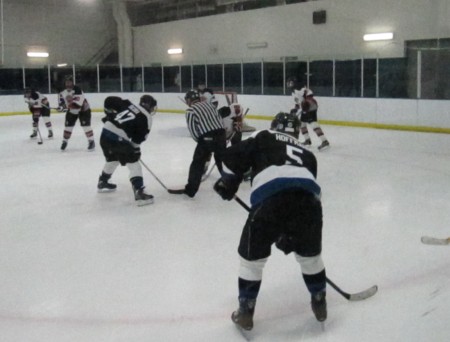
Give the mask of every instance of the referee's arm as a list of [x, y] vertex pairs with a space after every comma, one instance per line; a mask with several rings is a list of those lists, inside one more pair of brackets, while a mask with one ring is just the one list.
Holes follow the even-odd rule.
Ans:
[[198, 141], [199, 135], [196, 129], [197, 125], [198, 119], [195, 114], [191, 107], [186, 112], [186, 116], [187, 126], [192, 138], [197, 142]]

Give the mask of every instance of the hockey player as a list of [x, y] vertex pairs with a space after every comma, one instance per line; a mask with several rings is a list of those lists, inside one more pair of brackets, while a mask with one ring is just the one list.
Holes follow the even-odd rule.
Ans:
[[238, 326], [246, 330], [252, 330], [255, 307], [262, 280], [263, 267], [271, 253], [271, 247], [273, 243], [286, 254], [293, 252], [300, 265], [304, 281], [311, 296], [311, 308], [318, 322], [327, 319], [326, 294], [326, 276], [324, 264], [321, 255], [322, 225], [321, 188], [316, 182], [317, 170], [317, 162], [313, 153], [304, 148], [295, 137], [296, 133], [295, 123], [296, 119], [292, 114], [278, 113], [274, 119], [270, 130], [259, 131], [247, 139], [227, 149], [223, 155], [223, 175], [214, 185], [215, 191], [225, 200], [233, 200], [245, 172], [252, 168], [253, 175], [252, 179], [251, 208], [241, 236], [238, 251], [240, 258], [240, 266], [238, 282], [239, 292], [239, 308], [232, 313], [231, 319]]
[[25, 88], [24, 99], [28, 105], [29, 109], [32, 114], [32, 123], [33, 131], [29, 138], [36, 138], [39, 122], [41, 115], [43, 119], [48, 131], [48, 138], [53, 138], [53, 133], [52, 126], [50, 118], [50, 105], [48, 99], [43, 95], [39, 92], [32, 88]]
[[[225, 129], [227, 144], [229, 141], [232, 145], [242, 140], [242, 125], [244, 113], [241, 104], [234, 103], [229, 106], [224, 106], [217, 110], [222, 119], [223, 124]], [[214, 95], [207, 92], [205, 92], [201, 99], [210, 103], [217, 108], [218, 106], [218, 102], [215, 98]], [[212, 157], [212, 153], [210, 153], [206, 163], [204, 169], [202, 180], [206, 179], [210, 163]]]
[[242, 140], [242, 127], [244, 114], [243, 107], [237, 103], [233, 103], [229, 106], [225, 106], [221, 107], [218, 111], [222, 119], [226, 133], [226, 138], [228, 142], [229, 140], [232, 146]]
[[59, 93], [59, 105], [58, 110], [61, 112], [66, 112], [65, 117], [65, 126], [63, 136], [63, 141], [61, 146], [61, 150], [64, 151], [72, 134], [73, 129], [77, 120], [80, 119], [80, 124], [83, 129], [88, 140], [88, 151], [92, 151], [95, 149], [94, 134], [91, 125], [91, 110], [88, 101], [87, 101], [81, 88], [75, 85], [72, 76], [65, 77], [65, 90]]
[[184, 189], [169, 189], [169, 193], [174, 194], [185, 194], [190, 197], [194, 197], [200, 186], [201, 181], [205, 166], [211, 153], [214, 153], [214, 157], [219, 171], [221, 171], [222, 166], [220, 154], [226, 149], [226, 143], [225, 130], [220, 116], [216, 108], [208, 102], [201, 102], [199, 92], [195, 90], [189, 90], [185, 96], [185, 102], [189, 107], [186, 111], [185, 115], [189, 132], [191, 136], [197, 143], [189, 170], [188, 181]]
[[113, 96], [107, 97], [104, 102], [104, 111], [106, 115], [102, 120], [104, 124], [100, 139], [100, 143], [106, 162], [99, 179], [97, 188], [99, 192], [110, 192], [116, 190], [116, 185], [108, 182], [118, 165], [127, 165], [130, 173], [130, 180], [137, 205], [141, 206], [153, 203], [153, 196], [146, 193], [143, 181], [142, 169], [139, 162], [141, 155], [140, 144], [145, 141], [151, 129], [152, 121], [152, 116], [156, 113], [157, 103], [155, 99], [149, 95], [143, 95], [140, 99], [139, 105], [134, 105], [128, 100]]
[[311, 140], [308, 131], [307, 124], [311, 125], [314, 131], [321, 141], [321, 143], [318, 147], [319, 152], [330, 147], [329, 142], [326, 137], [318, 122], [317, 116], [318, 104], [311, 89], [304, 87], [300, 87], [299, 83], [295, 77], [288, 78], [287, 87], [291, 89], [295, 104], [295, 108], [290, 111], [296, 112], [301, 122], [301, 132], [304, 139], [303, 144], [307, 146], [311, 146]]
[[[240, 104], [236, 103], [232, 103], [228, 106], [224, 106], [217, 110], [220, 116], [221, 116], [226, 133], [226, 140], [231, 142], [233, 144], [241, 141], [242, 137], [242, 130], [244, 113], [243, 108]], [[202, 102], [208, 102], [216, 108], [218, 108], [219, 102], [216, 98], [212, 90], [208, 88], [202, 88], [202, 93], [200, 93], [200, 97]]]

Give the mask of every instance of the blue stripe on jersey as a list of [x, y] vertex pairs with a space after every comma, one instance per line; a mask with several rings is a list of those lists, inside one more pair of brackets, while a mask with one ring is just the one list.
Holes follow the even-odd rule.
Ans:
[[250, 199], [251, 205], [254, 206], [260, 204], [264, 200], [282, 191], [288, 190], [291, 191], [297, 189], [305, 190], [313, 194], [319, 198], [321, 193], [321, 188], [314, 180], [305, 178], [278, 177], [260, 186], [256, 189], [252, 191]]

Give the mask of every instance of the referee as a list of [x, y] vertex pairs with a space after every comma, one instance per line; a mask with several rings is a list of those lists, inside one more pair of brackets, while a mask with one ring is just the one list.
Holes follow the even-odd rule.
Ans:
[[210, 103], [200, 101], [200, 93], [196, 90], [191, 90], [186, 93], [185, 98], [186, 103], [189, 107], [186, 111], [185, 115], [188, 129], [192, 137], [197, 143], [190, 166], [189, 171], [188, 181], [184, 189], [175, 190], [169, 189], [168, 192], [172, 194], [185, 194], [190, 197], [194, 197], [198, 190], [200, 185], [205, 166], [211, 154], [214, 153], [215, 161], [219, 171], [222, 171], [221, 155], [226, 148], [226, 135], [222, 120], [216, 108]]

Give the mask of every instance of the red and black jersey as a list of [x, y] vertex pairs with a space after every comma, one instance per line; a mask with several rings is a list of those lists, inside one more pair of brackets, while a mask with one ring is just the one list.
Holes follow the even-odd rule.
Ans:
[[89, 103], [86, 99], [84, 94], [80, 87], [75, 86], [71, 89], [66, 89], [59, 93], [59, 107], [67, 108], [70, 113], [75, 114], [79, 114], [80, 111], [86, 111], [90, 109]]

